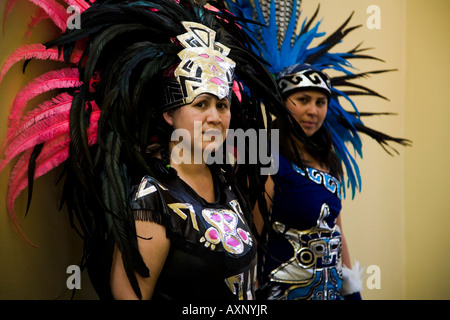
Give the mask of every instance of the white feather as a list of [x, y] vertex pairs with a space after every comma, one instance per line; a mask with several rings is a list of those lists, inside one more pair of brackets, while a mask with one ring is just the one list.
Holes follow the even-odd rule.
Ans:
[[352, 269], [350, 269], [344, 265], [342, 270], [343, 278], [342, 294], [345, 296], [357, 292], [361, 292], [363, 289], [363, 281], [364, 277], [363, 275], [364, 271], [364, 267], [360, 266], [358, 261], [355, 261]]

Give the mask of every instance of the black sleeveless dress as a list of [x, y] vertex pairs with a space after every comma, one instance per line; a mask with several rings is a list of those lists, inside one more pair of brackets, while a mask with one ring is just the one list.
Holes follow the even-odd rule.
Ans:
[[216, 202], [210, 203], [201, 198], [196, 192], [173, 172], [157, 179], [145, 175], [139, 184], [134, 186], [132, 190], [131, 204], [136, 220], [151, 221], [165, 226], [167, 236], [171, 242], [171, 247], [154, 291], [153, 299], [176, 300], [254, 300], [254, 284], [256, 277], [256, 244], [238, 201], [232, 188], [226, 181], [221, 169], [211, 168], [213, 176]]

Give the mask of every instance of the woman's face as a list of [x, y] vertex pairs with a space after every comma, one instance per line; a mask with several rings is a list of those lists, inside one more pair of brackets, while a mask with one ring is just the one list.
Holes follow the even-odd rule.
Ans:
[[286, 98], [285, 103], [288, 108], [307, 136], [310, 137], [319, 130], [322, 125], [327, 113], [328, 103], [328, 99], [325, 94], [314, 90], [306, 90], [304, 91], [297, 91], [291, 94]]
[[215, 150], [221, 146], [225, 139], [230, 124], [231, 116], [230, 107], [228, 99], [219, 99], [214, 95], [204, 93], [196, 97], [194, 101], [175, 110], [164, 113], [164, 117], [167, 123], [172, 126], [174, 130], [181, 129], [185, 134], [189, 134], [191, 147], [195, 148], [199, 148], [203, 151], [207, 149], [211, 151]]

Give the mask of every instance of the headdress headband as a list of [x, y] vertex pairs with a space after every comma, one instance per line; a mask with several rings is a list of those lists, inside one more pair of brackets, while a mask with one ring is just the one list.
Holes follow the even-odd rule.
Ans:
[[281, 94], [284, 96], [293, 91], [299, 89], [304, 89], [309, 88], [314, 89], [318, 89], [325, 92], [329, 96], [331, 93], [331, 83], [330, 79], [327, 74], [318, 70], [307, 64], [297, 64], [283, 70], [277, 77], [277, 83]]
[[203, 93], [208, 93], [216, 96], [220, 99], [229, 98], [232, 91], [234, 69], [236, 65], [234, 61], [227, 57], [230, 49], [218, 42], [215, 42], [215, 31], [199, 23], [183, 21], [182, 24], [188, 32], [176, 37], [185, 48], [178, 55], [181, 61], [174, 73], [176, 81], [168, 79], [164, 84], [164, 99], [166, 100], [163, 110], [172, 108], [191, 103], [199, 95]]

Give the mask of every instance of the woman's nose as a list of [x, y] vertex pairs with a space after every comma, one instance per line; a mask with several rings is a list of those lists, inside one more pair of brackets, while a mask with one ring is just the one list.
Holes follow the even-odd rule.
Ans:
[[315, 102], [310, 102], [308, 106], [308, 114], [315, 115], [317, 115], [318, 111], [318, 108]]
[[219, 111], [217, 109], [216, 104], [212, 104], [208, 110], [207, 119], [208, 122], [216, 123], [220, 123], [221, 121], [221, 119]]

